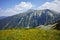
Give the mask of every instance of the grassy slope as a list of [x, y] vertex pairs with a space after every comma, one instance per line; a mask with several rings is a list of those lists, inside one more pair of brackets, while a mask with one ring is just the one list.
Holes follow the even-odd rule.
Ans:
[[36, 29], [14, 29], [10, 30], [11, 29], [7, 30], [0, 30], [0, 40], [60, 40], [60, 31], [56, 30], [48, 30]]

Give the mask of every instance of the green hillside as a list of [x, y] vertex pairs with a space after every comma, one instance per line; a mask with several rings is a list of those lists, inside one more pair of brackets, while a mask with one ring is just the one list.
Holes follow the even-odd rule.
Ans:
[[0, 40], [60, 40], [60, 31], [58, 30], [46, 30], [40, 29], [34, 28], [36, 29], [10, 29], [4, 30], [0, 30]]

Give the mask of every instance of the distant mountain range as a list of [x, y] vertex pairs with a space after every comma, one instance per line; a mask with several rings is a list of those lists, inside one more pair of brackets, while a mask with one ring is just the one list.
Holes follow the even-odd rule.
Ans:
[[2, 16], [1, 15], [0, 20], [6, 18], [8, 16]]
[[0, 29], [4, 29], [13, 28], [32, 28], [42, 25], [47, 25], [59, 20], [60, 20], [60, 13], [57, 12], [52, 10], [46, 9], [42, 10], [29, 10], [26, 12], [25, 12], [15, 15], [5, 18], [1, 20], [0, 21]]

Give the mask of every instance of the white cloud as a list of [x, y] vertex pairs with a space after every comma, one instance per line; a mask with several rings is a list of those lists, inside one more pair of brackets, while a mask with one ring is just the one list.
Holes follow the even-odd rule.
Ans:
[[25, 11], [34, 7], [34, 5], [32, 3], [28, 2], [21, 2], [21, 3], [17, 5], [12, 9], [15, 11], [20, 12]]
[[42, 5], [39, 7], [37, 8], [40, 9], [49, 9], [54, 10], [60, 12], [60, 0], [55, 0], [51, 2], [47, 2]]
[[14, 10], [16, 11], [21, 10], [25, 10], [23, 9], [27, 10], [25, 9], [30, 9], [34, 6], [30, 3], [28, 2], [21, 2], [21, 3], [15, 6]]
[[27, 2], [22, 2], [16, 5], [12, 8], [9, 8], [5, 10], [2, 10], [0, 7], [1, 12], [0, 10], [0, 16], [9, 16], [17, 14], [27, 10], [33, 8], [35, 6], [31, 4], [33, 3]]

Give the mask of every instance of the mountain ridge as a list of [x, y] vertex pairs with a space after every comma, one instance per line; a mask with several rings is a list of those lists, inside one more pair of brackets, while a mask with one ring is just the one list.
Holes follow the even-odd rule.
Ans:
[[21, 13], [19, 14], [8, 17], [2, 20], [0, 20], [0, 29], [15, 28], [15, 27], [22, 28], [32, 28], [36, 27], [40, 25], [45, 25], [50, 24], [56, 21], [57, 19], [58, 21], [60, 17], [60, 13], [59, 15], [58, 12], [55, 12], [51, 10], [47, 9], [43, 10], [29, 10], [26, 12]]

